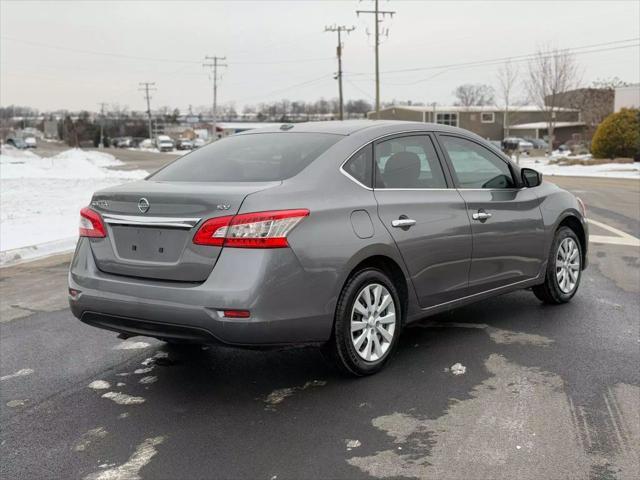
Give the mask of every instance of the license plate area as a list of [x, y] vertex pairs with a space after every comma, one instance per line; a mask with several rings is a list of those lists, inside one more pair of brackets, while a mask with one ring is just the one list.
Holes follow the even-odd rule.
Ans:
[[174, 263], [178, 261], [185, 247], [185, 243], [189, 235], [189, 230], [180, 229], [124, 226], [112, 225], [111, 230], [117, 255], [123, 259], [138, 261], [165, 263]]

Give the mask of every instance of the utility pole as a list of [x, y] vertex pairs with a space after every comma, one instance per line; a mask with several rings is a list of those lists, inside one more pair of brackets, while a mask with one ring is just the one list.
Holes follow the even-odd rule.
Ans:
[[203, 63], [203, 68], [212, 68], [213, 92], [212, 117], [212, 126], [213, 140], [215, 141], [217, 138], [217, 92], [218, 70], [219, 67], [223, 68], [229, 65], [219, 62], [226, 60], [226, 57], [210, 56], [205, 56], [205, 63]]
[[152, 120], [150, 104], [151, 95], [150, 97], [150, 91], [155, 91], [155, 82], [142, 82], [138, 84], [143, 88], [138, 89], [145, 92], [145, 94], [147, 105], [148, 125], [149, 133], [149, 137], [153, 142]]
[[339, 119], [342, 120], [344, 119], [343, 95], [342, 80], [342, 49], [341, 34], [342, 32], [349, 33], [354, 30], [355, 30], [355, 26], [350, 27], [333, 25], [335, 26], [325, 27], [325, 32], [337, 32], [338, 36], [337, 54], [338, 62], [338, 70], [337, 74], [335, 78], [338, 80], [339, 88]]
[[98, 104], [100, 107], [101, 120], [100, 125], [100, 136], [99, 147], [100, 149], [104, 148], [104, 110], [106, 103], [103, 102]]
[[376, 117], [379, 117], [380, 107], [380, 85], [379, 66], [380, 24], [384, 18], [388, 15], [392, 18], [396, 11], [383, 11], [379, 10], [379, 0], [373, 0], [375, 5], [375, 10], [356, 10], [356, 15], [365, 14], [373, 14], [374, 18], [375, 34], [374, 32], [375, 42], [375, 70], [376, 92]]

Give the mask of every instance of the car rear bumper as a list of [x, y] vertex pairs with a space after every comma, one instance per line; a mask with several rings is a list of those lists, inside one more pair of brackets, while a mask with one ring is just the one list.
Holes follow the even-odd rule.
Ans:
[[[161, 338], [247, 346], [312, 343], [326, 342], [331, 332], [335, 302], [318, 295], [317, 280], [302, 268], [291, 249], [224, 249], [208, 279], [201, 283], [150, 280], [104, 273], [97, 268], [87, 239], [83, 238], [78, 243], [69, 274], [69, 287], [80, 293], [69, 297], [71, 312], [84, 322], [97, 327], [132, 335], [143, 335]], [[245, 309], [251, 312], [250, 318], [224, 318], [223, 309]]]

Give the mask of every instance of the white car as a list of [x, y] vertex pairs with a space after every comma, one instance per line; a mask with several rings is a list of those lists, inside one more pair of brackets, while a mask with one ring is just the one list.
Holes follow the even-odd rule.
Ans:
[[25, 143], [27, 148], [37, 148], [37, 142], [35, 137], [31, 136], [27, 137], [25, 137], [24, 140]]
[[158, 135], [156, 139], [156, 148], [162, 152], [165, 151], [173, 151], [175, 147], [174, 141], [170, 137], [166, 135]]

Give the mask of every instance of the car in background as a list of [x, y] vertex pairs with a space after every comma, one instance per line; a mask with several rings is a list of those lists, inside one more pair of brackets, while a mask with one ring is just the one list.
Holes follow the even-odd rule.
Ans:
[[24, 141], [28, 149], [29, 148], [37, 148], [37, 143], [36, 138], [32, 136], [29, 136], [24, 138]]
[[526, 137], [523, 140], [532, 144], [534, 149], [536, 149], [545, 150], [549, 148], [549, 144], [543, 140], [542, 139], [538, 139]]
[[24, 139], [16, 137], [10, 137], [6, 140], [6, 144], [14, 147], [20, 149], [25, 149], [29, 148], [27, 144]]
[[205, 145], [206, 145], [207, 141], [204, 139], [200, 138], [196, 138], [193, 142], [193, 148], [199, 148]]
[[180, 139], [177, 144], [176, 148], [179, 150], [191, 150], [195, 147], [192, 141], [188, 139]]
[[531, 151], [534, 147], [532, 143], [518, 137], [508, 137], [503, 140], [502, 144], [503, 146], [503, 150], [516, 150], [515, 146], [517, 146], [517, 150], [522, 153]]
[[120, 137], [116, 139], [114, 139], [114, 146], [117, 148], [129, 148], [133, 146], [132, 144], [133, 142], [131, 137]]
[[156, 147], [160, 152], [166, 152], [173, 151], [175, 147], [175, 143], [169, 136], [165, 135], [158, 135], [156, 139]]

